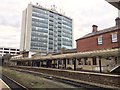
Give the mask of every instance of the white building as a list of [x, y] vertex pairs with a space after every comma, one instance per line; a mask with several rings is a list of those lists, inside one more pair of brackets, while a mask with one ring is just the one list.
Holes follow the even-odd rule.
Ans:
[[20, 53], [19, 50], [19, 49], [7, 47], [0, 47], [0, 56], [4, 56], [2, 55], [7, 54], [16, 55]]
[[72, 19], [62, 14], [58, 13], [54, 7], [50, 10], [46, 8], [44, 8], [39, 5], [35, 5], [29, 4], [27, 8], [23, 11], [22, 20], [21, 40], [20, 47], [20, 51], [29, 51], [29, 57], [31, 53], [32, 54], [36, 53], [41, 52], [41, 54], [44, 54], [52, 52], [57, 52], [62, 49], [60, 48], [72, 49], [73, 44], [72, 31]]

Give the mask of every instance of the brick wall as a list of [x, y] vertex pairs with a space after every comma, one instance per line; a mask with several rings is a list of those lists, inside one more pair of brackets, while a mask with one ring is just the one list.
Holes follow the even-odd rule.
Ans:
[[[90, 51], [98, 50], [105, 49], [109, 49], [118, 47], [118, 44], [120, 47], [120, 44], [116, 43], [112, 43], [111, 34], [119, 31], [120, 30], [115, 30], [117, 31], [111, 32], [106, 33], [93, 36], [86, 38], [78, 39], [76, 42], [77, 47], [76, 45], [77, 49], [77, 52]], [[102, 35], [103, 40], [103, 44], [102, 45], [98, 45], [97, 43], [97, 39], [99, 35], [100, 37]], [[120, 37], [118, 37], [119, 39], [117, 40], [120, 40]], [[118, 34], [119, 36], [119, 33]]]

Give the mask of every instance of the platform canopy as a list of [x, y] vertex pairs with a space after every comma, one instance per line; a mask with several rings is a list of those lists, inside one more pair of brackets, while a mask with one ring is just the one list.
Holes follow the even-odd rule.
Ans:
[[118, 9], [120, 10], [120, 0], [106, 0], [106, 1], [114, 6]]
[[36, 57], [32, 58], [29, 58], [25, 57], [27, 58], [23, 58], [15, 59], [17, 58], [12, 58], [11, 61], [22, 61], [37, 60], [55, 60], [70, 59], [77, 59], [87, 57], [100, 57], [100, 56], [105, 58], [109, 56], [114, 56], [119, 57], [120, 55], [120, 49], [116, 48], [118, 49], [113, 49], [99, 50], [94, 51], [82, 52], [73, 53], [63, 54], [55, 55], [41, 56]]

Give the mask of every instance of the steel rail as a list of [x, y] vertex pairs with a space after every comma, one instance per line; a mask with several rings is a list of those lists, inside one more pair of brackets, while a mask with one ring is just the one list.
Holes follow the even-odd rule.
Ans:
[[60, 77], [53, 75], [51, 75], [43, 73], [33, 71], [20, 69], [12, 68], [12, 70], [14, 70], [25, 73], [32, 74], [32, 75], [41, 77], [55, 81], [59, 82], [70, 85], [74, 86], [76, 88], [80, 88], [86, 90], [114, 90], [106, 87], [107, 88], [105, 88], [91, 85], [83, 83], [82, 83], [75, 81], [65, 78]]
[[2, 80], [9, 86], [11, 90], [29, 90], [27, 88], [16, 81], [11, 78], [7, 76], [2, 74]]

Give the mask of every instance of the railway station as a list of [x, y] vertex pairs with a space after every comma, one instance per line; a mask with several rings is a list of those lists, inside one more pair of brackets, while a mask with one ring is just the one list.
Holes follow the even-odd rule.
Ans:
[[[115, 26], [107, 28], [102, 30], [98, 30], [98, 26], [97, 25], [93, 25], [92, 28], [92, 32], [76, 40], [76, 53], [74, 50], [72, 53], [63, 53], [63, 51], [65, 52], [65, 50], [61, 51], [60, 53], [53, 54], [49, 54], [45, 56], [38, 55], [36, 54], [30, 58], [26, 57], [23, 57], [26, 55], [21, 56], [13, 57], [11, 59], [12, 62], [11, 65], [31, 66], [42, 67], [51, 68], [55, 68], [79, 70], [88, 70], [92, 71], [109, 72], [118, 72], [120, 67], [120, 29], [120, 17], [117, 17], [115, 20]], [[119, 7], [119, 3], [120, 4], [119, 0], [118, 1], [110, 0], [106, 0], [106, 1], [114, 6], [118, 9], [118, 13], [120, 9]]]
[[[30, 58], [25, 56], [29, 56], [25, 53], [21, 55], [15, 56], [11, 58], [11, 65], [12, 65], [31, 66], [51, 68], [65, 69], [82, 70], [94, 71], [105, 72], [118, 72], [120, 68], [120, 30], [120, 19], [118, 16], [115, 20], [115, 26], [107, 28], [102, 30], [98, 30], [98, 26], [97, 25], [93, 25], [92, 28], [92, 32], [76, 40], [76, 50], [68, 50], [71, 51], [66, 53], [66, 50], [62, 50], [58, 53], [53, 54], [51, 53], [44, 56], [39, 55], [35, 54]], [[118, 10], [119, 12], [119, 2], [114, 3], [114, 2], [107, 0], [110, 4], [114, 5]]]
[[[93, 29], [92, 33], [90, 33], [76, 40], [76, 50], [71, 50], [71, 51], [66, 53], [66, 51], [65, 50], [61, 50], [61, 52], [53, 54], [49, 54], [45, 56], [38, 55], [36, 54], [31, 57], [33, 58], [23, 57], [15, 56], [11, 58], [11, 65], [29, 66], [40, 67], [52, 68], [78, 70], [96, 71], [101, 72], [118, 72], [120, 67], [120, 52], [119, 48], [120, 46], [119, 42], [120, 38], [119, 36], [120, 32], [120, 26], [119, 28], [120, 23], [120, 19], [119, 17], [115, 19], [115, 26], [102, 30], [98, 30], [96, 25], [92, 25]], [[89, 44], [88, 44], [89, 42], [94, 42]], [[26, 55], [22, 54], [24, 55], [22, 56], [28, 56]]]
[[[118, 64], [118, 57], [119, 59], [118, 54], [119, 54], [118, 49], [113, 49], [111, 50], [105, 50], [89, 52], [83, 52], [77, 53], [65, 54], [55, 55], [41, 56], [34, 58], [26, 58], [14, 59], [13, 57], [12, 62], [13, 65], [27, 66], [31, 66], [51, 68], [55, 68], [68, 69], [79, 70], [83, 70], [100, 71], [107, 72], [113, 69], [114, 68], [116, 67], [114, 66]], [[86, 58], [89, 61], [85, 62]], [[112, 66], [108, 66], [108, 64], [110, 65]]]
[[[65, 84], [79, 88], [81, 87], [85, 89], [85, 90], [90, 88], [91, 89], [92, 87], [92, 90], [101, 89], [109, 90], [110, 89], [119, 89], [120, 87], [120, 82], [119, 84], [120, 78], [120, 27], [120, 15], [119, 17], [115, 18], [115, 24], [113, 27], [109, 27], [102, 30], [99, 30], [97, 25], [92, 25], [92, 28], [89, 33], [82, 37], [77, 39], [76, 42], [76, 49], [72, 49], [58, 48], [62, 50], [56, 52], [52, 52], [45, 54], [40, 54], [44, 52], [42, 52], [32, 53], [32, 55], [28, 49], [28, 51], [24, 50], [25, 51], [20, 52], [20, 54], [12, 56], [10, 60], [6, 60], [7, 62], [3, 65], [8, 65], [8, 67], [3, 68], [3, 73], [1, 73], [6, 75], [6, 76], [2, 75], [4, 76], [3, 80], [7, 79], [6, 80], [7, 83], [13, 85], [12, 87], [21, 88], [26, 90], [26, 89], [35, 85], [41, 87], [40, 85], [45, 85], [45, 89], [46, 87], [47, 83], [49, 88], [49, 80], [51, 81], [54, 86], [61, 83]], [[118, 9], [118, 16], [120, 13], [120, 0], [105, 0], [109, 3]], [[2, 83], [2, 87], [10, 89], [4, 82], [0, 79], [0, 83]], [[47, 80], [48, 81], [43, 82], [43, 78]], [[6, 78], [7, 74], [11, 78]], [[16, 81], [12, 80], [13, 77]], [[31, 78], [28, 77], [33, 77], [31, 81]], [[37, 77], [42, 78], [42, 79], [37, 79], [39, 78]], [[9, 82], [13, 82], [12, 84]], [[18, 79], [21, 78], [21, 80]], [[30, 53], [30, 58], [29, 56]], [[24, 82], [27, 81], [26, 83]]]

